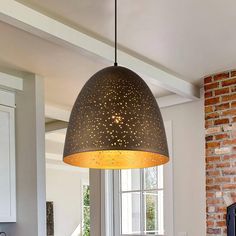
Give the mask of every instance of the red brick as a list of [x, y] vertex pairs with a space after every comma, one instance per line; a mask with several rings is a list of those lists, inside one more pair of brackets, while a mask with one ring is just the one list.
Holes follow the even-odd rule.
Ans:
[[236, 71], [231, 71], [231, 77], [232, 77], [236, 76]]
[[228, 177], [220, 177], [215, 179], [215, 183], [219, 184], [220, 183], [229, 183], [230, 182], [230, 178]]
[[214, 125], [227, 124], [229, 123], [229, 119], [227, 118], [223, 118], [225, 119], [219, 119], [214, 121]]
[[212, 97], [213, 93], [212, 91], [208, 91], [210, 92], [205, 92], [204, 97], [207, 98]]
[[[222, 101], [227, 101], [236, 100], [236, 94], [231, 94], [233, 95], [227, 95], [222, 97]], [[210, 105], [210, 104], [209, 103], [209, 105]]]
[[216, 164], [216, 168], [226, 168], [230, 167], [230, 163], [226, 162], [227, 163], [220, 163]]
[[214, 205], [218, 204], [222, 204], [224, 202], [222, 200], [218, 198], [219, 199], [211, 198], [209, 199], [207, 199], [207, 204]]
[[210, 186], [206, 186], [206, 190], [209, 191], [220, 191], [221, 190], [220, 185], [212, 185]]
[[221, 207], [216, 207], [216, 212], [220, 212], [225, 213], [226, 211], [226, 206], [219, 206]]
[[232, 109], [233, 110], [227, 110], [222, 112], [222, 115], [225, 116], [232, 116], [236, 115], [236, 110]]
[[215, 193], [209, 192], [207, 192], [206, 195], [207, 198], [211, 198], [215, 197]]
[[206, 136], [205, 139], [206, 143], [208, 141], [212, 141], [213, 140], [213, 136], [212, 135], [210, 136]]
[[236, 84], [235, 86], [231, 86], [230, 89], [231, 93], [232, 93], [236, 92]]
[[217, 82], [213, 82], [215, 83], [207, 84], [205, 85], [204, 88], [205, 91], [211, 90], [219, 87], [219, 83]]
[[212, 76], [207, 76], [209, 77], [204, 78], [204, 84], [211, 83], [212, 81]]
[[222, 81], [222, 85], [223, 87], [232, 85], [236, 84], [236, 78], [232, 79], [230, 79], [228, 80]]
[[[206, 156], [205, 163], [206, 173], [206, 184], [207, 222], [206, 220], [207, 228], [207, 234], [212, 235], [226, 235], [226, 206], [223, 197], [226, 191], [228, 193], [235, 192], [234, 202], [236, 202], [236, 70], [230, 72], [222, 73], [213, 76], [209, 76], [204, 79], [205, 87], [205, 122], [206, 132], [205, 136], [206, 144], [206, 151], [205, 149]], [[215, 130], [215, 128], [219, 128], [221, 130]]]
[[224, 138], [229, 138], [229, 135], [225, 133], [221, 134], [215, 135], [215, 139], [217, 140], [226, 139]]
[[207, 171], [206, 174], [208, 176], [220, 176], [220, 171], [216, 170], [218, 171]]
[[222, 73], [218, 74], [213, 77], [214, 81], [217, 81], [222, 80], [228, 78], [229, 78], [229, 72], [225, 72], [227, 73]]
[[214, 221], [207, 221], [207, 226], [209, 227], [213, 227], [214, 225]]
[[236, 102], [232, 102], [231, 105], [232, 108], [235, 108], [236, 106]]
[[215, 167], [214, 166], [213, 164], [206, 164], [206, 170], [211, 170]]
[[206, 158], [206, 163], [213, 162], [215, 162], [220, 161], [220, 157], [218, 156], [211, 156]]
[[236, 184], [225, 184], [222, 186], [223, 190], [236, 190]]
[[233, 155], [227, 155], [223, 156], [223, 160], [228, 160], [235, 159], [236, 161], [236, 154], [231, 154]]
[[206, 143], [206, 148], [213, 148], [220, 147], [220, 142], [210, 142]]
[[234, 169], [226, 169], [222, 170], [222, 172], [223, 176], [227, 176], [236, 175], [236, 169], [232, 170]]
[[[230, 105], [229, 103], [223, 103], [215, 106], [215, 110], [218, 110], [216, 111], [221, 110], [229, 109]], [[235, 106], [236, 106], [236, 105], [235, 104]]]
[[205, 123], [205, 128], [207, 129], [212, 126], [213, 126], [213, 120], [206, 120]]
[[206, 181], [206, 185], [210, 185], [213, 184], [214, 181], [213, 178], [207, 178]]
[[223, 141], [223, 145], [235, 145], [236, 143], [236, 139], [231, 139], [233, 140], [225, 140]]
[[221, 89], [215, 90], [215, 94], [216, 96], [219, 95], [225, 94], [229, 93], [229, 88], [225, 88]]
[[221, 227], [227, 226], [226, 225], [226, 221], [218, 221], [217, 223], [216, 221], [216, 226]]
[[205, 113], [209, 113], [214, 111], [213, 106], [206, 106], [205, 109]]
[[219, 97], [213, 97], [215, 98], [210, 98], [205, 100], [205, 106], [209, 105], [213, 105], [219, 103], [220, 99]]
[[215, 112], [209, 114], [207, 114], [205, 118], [206, 119], [210, 119], [219, 118], [219, 113]]

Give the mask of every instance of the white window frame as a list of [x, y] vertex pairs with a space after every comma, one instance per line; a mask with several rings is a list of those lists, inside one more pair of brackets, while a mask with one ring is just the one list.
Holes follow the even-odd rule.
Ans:
[[[129, 234], [122, 234], [122, 225], [121, 221], [122, 217], [122, 194], [129, 193], [135, 193], [139, 192], [140, 194], [140, 222], [141, 232], [143, 232], [143, 234], [137, 234], [137, 236], [144, 235], [149, 235], [144, 233], [145, 231], [145, 224], [146, 223], [141, 220], [146, 218], [144, 217], [145, 211], [144, 196], [143, 194], [147, 192], [160, 192], [164, 193], [164, 182], [162, 188], [157, 187], [156, 189], [150, 189], [148, 190], [144, 188], [144, 177], [145, 171], [144, 169], [140, 169], [140, 189], [136, 190], [134, 190], [122, 191], [121, 180], [121, 171], [114, 171], [114, 186], [119, 186], [118, 191], [118, 195], [119, 197], [114, 199], [115, 206], [119, 206], [118, 207], [119, 210], [116, 211], [115, 218], [115, 222], [119, 222], [119, 228], [115, 227], [116, 234], [114, 235], [121, 236], [131, 235]], [[157, 217], [159, 225], [158, 226], [158, 230], [162, 232], [157, 234], [151, 234], [154, 235], [159, 236], [164, 235], [164, 228], [163, 223], [164, 225], [164, 219], [162, 218], [164, 215], [164, 209], [163, 205], [158, 204], [158, 207], [162, 207], [159, 209], [157, 213]], [[164, 180], [163, 166], [158, 166], [158, 172], [157, 174], [159, 175], [158, 179], [163, 178]], [[136, 236], [136, 234], [132, 233], [133, 236]], [[162, 199], [158, 198], [158, 202]], [[158, 220], [162, 220], [162, 222], [160, 221]]]
[[[123, 236], [119, 233], [121, 232], [120, 213], [120, 204], [119, 189], [114, 186], [113, 182], [117, 182], [116, 178], [120, 175], [116, 175], [114, 171], [105, 170], [107, 171], [102, 171], [102, 192], [101, 190], [102, 195], [101, 200], [102, 198], [101, 207], [105, 210], [101, 212], [102, 223], [101, 227], [102, 231], [102, 235], [107, 236]], [[174, 236], [174, 218], [173, 185], [173, 168], [172, 137], [172, 123], [173, 122], [169, 121], [164, 122], [168, 144], [169, 151], [170, 157], [170, 162], [164, 165], [164, 231], [164, 236]], [[113, 215], [113, 202], [115, 202], [115, 210]], [[114, 228], [114, 225], [119, 226]], [[117, 207], [117, 202], [119, 203]], [[130, 236], [126, 234], [125, 236]]]

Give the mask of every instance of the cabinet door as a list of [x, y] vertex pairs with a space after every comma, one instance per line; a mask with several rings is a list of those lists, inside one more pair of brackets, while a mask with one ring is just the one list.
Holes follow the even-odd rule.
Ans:
[[16, 202], [15, 171], [15, 137], [14, 112], [14, 108], [3, 106], [0, 105], [0, 222], [16, 222]]

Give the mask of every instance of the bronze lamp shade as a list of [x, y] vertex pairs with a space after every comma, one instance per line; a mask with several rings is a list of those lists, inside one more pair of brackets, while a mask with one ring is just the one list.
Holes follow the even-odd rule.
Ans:
[[163, 164], [169, 161], [166, 136], [162, 118], [157, 102], [149, 88], [142, 78], [132, 71], [126, 68], [118, 66], [112, 66], [101, 70], [90, 78], [81, 91], [75, 103], [71, 114], [67, 132], [64, 150], [64, 162], [73, 165], [82, 167], [104, 169], [117, 169], [144, 168]]

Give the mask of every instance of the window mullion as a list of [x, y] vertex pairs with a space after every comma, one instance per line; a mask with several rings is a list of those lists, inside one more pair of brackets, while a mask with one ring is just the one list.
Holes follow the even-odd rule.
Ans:
[[141, 234], [144, 235], [145, 227], [145, 220], [146, 222], [145, 215], [145, 211], [144, 194], [144, 169], [141, 169], [140, 172], [140, 179], [141, 177], [140, 182], [141, 186], [140, 197], [140, 224]]

